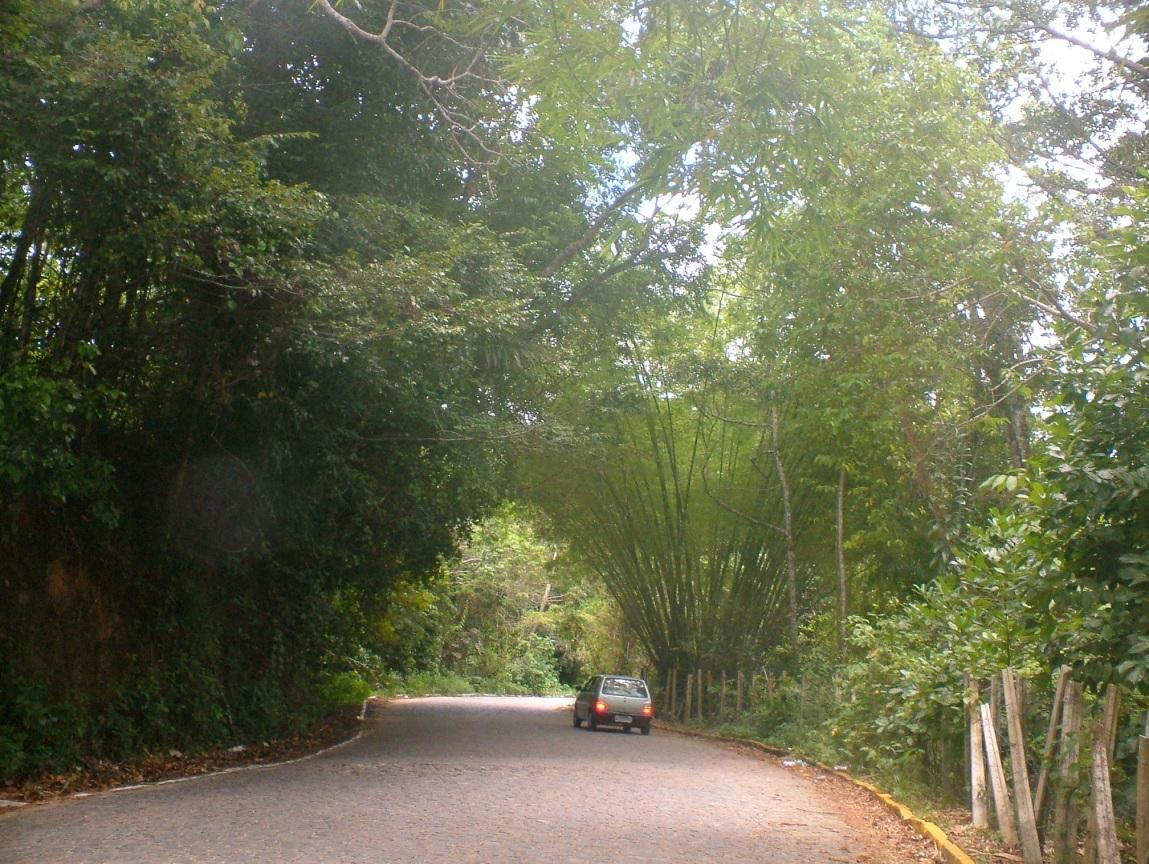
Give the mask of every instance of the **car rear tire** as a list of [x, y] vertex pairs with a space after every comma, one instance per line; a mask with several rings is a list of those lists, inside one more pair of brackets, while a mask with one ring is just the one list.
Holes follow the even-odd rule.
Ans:
[[648, 737], [651, 733], [651, 727], [648, 725], [644, 725], [640, 727], [641, 734]]
[[579, 719], [577, 711], [577, 707], [573, 712], [573, 727], [577, 728], [581, 727], [583, 721]]
[[593, 710], [588, 712], [588, 716], [586, 721], [587, 729], [590, 731], [597, 731], [597, 721], [594, 714]]

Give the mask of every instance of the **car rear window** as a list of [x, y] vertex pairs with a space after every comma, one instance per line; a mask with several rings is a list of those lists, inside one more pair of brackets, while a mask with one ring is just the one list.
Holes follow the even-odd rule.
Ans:
[[603, 695], [620, 696], [629, 696], [643, 698], [648, 698], [648, 693], [645, 684], [640, 680], [620, 678], [606, 678], [602, 690]]

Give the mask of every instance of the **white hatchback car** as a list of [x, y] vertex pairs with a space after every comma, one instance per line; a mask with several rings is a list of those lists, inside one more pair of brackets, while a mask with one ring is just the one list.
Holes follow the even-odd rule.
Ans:
[[594, 731], [598, 726], [619, 726], [624, 732], [632, 728], [638, 728], [644, 736], [650, 734], [653, 708], [648, 687], [644, 679], [618, 675], [599, 675], [590, 679], [576, 696], [573, 711], [573, 725], [578, 728], [585, 720], [588, 730]]

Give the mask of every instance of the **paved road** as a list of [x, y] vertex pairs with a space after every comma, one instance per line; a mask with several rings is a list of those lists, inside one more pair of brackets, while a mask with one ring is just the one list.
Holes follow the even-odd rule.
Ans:
[[820, 784], [760, 757], [656, 729], [650, 737], [604, 730], [573, 729], [566, 700], [474, 697], [395, 701], [374, 712], [363, 735], [349, 744], [296, 763], [65, 800], [0, 815], [1, 864], [245, 862], [297, 862], [311, 864], [402, 862], [556, 862], [654, 862], [800, 864], [891, 861], [877, 834], [837, 808]]

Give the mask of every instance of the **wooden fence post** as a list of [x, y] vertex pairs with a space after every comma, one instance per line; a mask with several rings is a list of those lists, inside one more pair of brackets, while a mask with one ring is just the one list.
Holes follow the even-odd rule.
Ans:
[[1096, 832], [1091, 844], [1095, 847], [1097, 864], [1121, 864], [1116, 833], [1116, 827], [1109, 773], [1109, 732], [1104, 723], [1099, 723], [1094, 726], [1092, 752], [1093, 762], [1091, 770], [1093, 810]]
[[1117, 684], [1109, 684], [1106, 688], [1106, 695], [1102, 720], [1107, 748], [1107, 760], [1111, 763], [1114, 757], [1116, 741], [1118, 732], [1120, 709], [1122, 698], [1122, 689]]
[[1062, 706], [1072, 670], [1070, 666], [1064, 665], [1060, 668], [1051, 706], [1049, 723], [1042, 753], [1041, 765], [1035, 794], [1034, 811], [1039, 827], [1041, 825], [1043, 813], [1047, 802], [1049, 780], [1059, 724], [1062, 716]]
[[[1096, 752], [1097, 736], [1099, 734], [1106, 757], [1106, 777], [1108, 783], [1108, 766], [1112, 760], [1115, 747], [1122, 691], [1116, 684], [1110, 684], [1106, 686], [1101, 719], [1094, 727], [1093, 751]], [[1098, 817], [1104, 810], [1099, 810], [1096, 783], [1094, 779], [1091, 803], [1088, 813], [1088, 829], [1084, 854], [1084, 864], [1105, 864], [1101, 844], [1105, 826], [1098, 823]], [[1095, 771], [1091, 771], [1091, 780], [1096, 776]], [[1112, 809], [1111, 796], [1108, 809]]]
[[1026, 758], [1022, 704], [1017, 678], [1011, 667], [1002, 671], [1002, 685], [1006, 706], [1009, 742], [1020, 838], [1025, 864], [1042, 864], [1042, 852], [1035, 819]]
[[[965, 717], [963, 728], [963, 766], [962, 777], [970, 783], [971, 801], [971, 817], [972, 815], [972, 791], [973, 787], [972, 778], [973, 767], [971, 757], [971, 732], [969, 719], [970, 707], [975, 703], [971, 699], [971, 691], [974, 685], [972, 677], [969, 673], [964, 673], [963, 678]], [[841, 702], [840, 695], [835, 687], [835, 700]]]
[[718, 714], [719, 723], [725, 721], [727, 698], [727, 674], [725, 670], [721, 674], [720, 699], [719, 703]]
[[692, 703], [693, 685], [694, 677], [692, 673], [687, 673], [685, 692], [684, 715], [684, 722], [689, 722], [692, 718]]
[[981, 724], [979, 713], [980, 697], [977, 682], [971, 682], [968, 700], [967, 715], [970, 744], [970, 777], [972, 822], [975, 828], [984, 829], [989, 827], [985, 765], [985, 754]]
[[696, 717], [701, 722], [705, 720], [704, 711], [704, 685], [705, 681], [703, 669], [698, 669], [696, 673], [695, 683], [696, 687]]
[[1078, 811], [1075, 802], [1075, 795], [1080, 778], [1079, 768], [1080, 737], [1084, 712], [1082, 684], [1070, 680], [1066, 687], [1062, 712], [1060, 744], [1058, 750], [1058, 780], [1055, 790], [1050, 831], [1052, 852], [1051, 864], [1068, 864], [1076, 859]]
[[1001, 700], [1001, 695], [1000, 678], [996, 676], [990, 676], [990, 691], [989, 702], [992, 720], [996, 731], [1000, 728]]
[[[710, 719], [713, 719], [714, 713], [714, 694], [713, 675], [712, 670], [706, 670], [706, 682], [705, 689], [707, 701], [707, 708], [709, 711]], [[702, 702], [700, 698], [700, 720], [704, 721], [707, 719], [702, 710]]]
[[1149, 864], [1149, 715], [1147, 715], [1145, 734], [1138, 738], [1136, 821], [1136, 846], [1137, 864]]
[[1003, 768], [998, 741], [990, 706], [983, 703], [979, 708], [982, 725], [985, 753], [987, 761], [995, 812], [999, 831], [1006, 846], [1018, 846], [1018, 835]]

